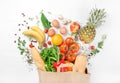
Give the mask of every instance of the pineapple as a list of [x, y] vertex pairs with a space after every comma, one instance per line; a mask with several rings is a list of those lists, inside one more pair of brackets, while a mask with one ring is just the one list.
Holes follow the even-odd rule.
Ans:
[[104, 9], [100, 9], [94, 8], [96, 9], [92, 9], [90, 13], [90, 16], [87, 23], [80, 31], [79, 36], [80, 40], [87, 44], [91, 43], [94, 39], [96, 34], [96, 28], [102, 24], [105, 20], [104, 19], [106, 16], [106, 11], [105, 13]]

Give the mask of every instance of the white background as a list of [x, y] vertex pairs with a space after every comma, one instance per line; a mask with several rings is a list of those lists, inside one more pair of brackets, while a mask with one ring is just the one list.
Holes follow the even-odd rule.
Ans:
[[17, 49], [16, 51], [16, 47], [13, 42], [14, 40], [14, 32], [15, 34], [17, 24], [20, 20], [20, 16], [21, 12], [24, 12], [31, 15], [31, 14], [35, 15], [38, 14], [41, 9], [52, 12], [56, 14], [61, 14], [65, 16], [74, 20], [81, 21], [79, 22], [84, 23], [87, 18], [90, 9], [96, 6], [96, 7], [101, 8], [105, 8], [107, 12], [107, 17], [106, 22], [103, 26], [99, 28], [97, 33], [98, 37], [105, 32], [108, 36], [106, 42], [105, 40], [104, 50], [99, 53], [96, 57], [91, 60], [92, 65], [91, 70], [91, 82], [89, 83], [120, 83], [120, 36], [120, 21], [119, 23], [120, 17], [120, 1], [118, 0], [0, 0], [0, 49], [0, 83], [38, 83], [39, 79], [38, 78], [38, 74], [36, 70], [29, 72], [29, 71], [19, 53]]

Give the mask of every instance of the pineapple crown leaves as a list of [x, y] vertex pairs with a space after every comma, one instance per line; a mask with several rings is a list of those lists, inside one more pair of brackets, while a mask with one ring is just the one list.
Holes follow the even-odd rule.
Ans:
[[95, 26], [93, 27], [97, 27], [100, 26], [104, 21], [105, 23], [105, 19], [106, 15], [105, 9], [99, 9], [95, 8], [91, 10], [89, 19], [88, 20], [87, 25], [91, 24]]

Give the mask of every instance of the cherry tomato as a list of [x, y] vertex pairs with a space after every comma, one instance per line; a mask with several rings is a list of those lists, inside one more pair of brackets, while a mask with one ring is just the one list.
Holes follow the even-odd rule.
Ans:
[[74, 42], [73, 38], [69, 37], [67, 39], [66, 37], [65, 43], [68, 45], [72, 44]]
[[74, 44], [71, 44], [69, 48], [72, 53], [74, 53], [78, 52], [80, 48], [78, 44], [76, 43], [72, 43]]
[[81, 28], [80, 27], [79, 23], [75, 22], [74, 22], [72, 23], [71, 23], [70, 27], [70, 31], [74, 33], [79, 32], [77, 31]]
[[45, 28], [44, 33], [47, 33], [48, 31], [48, 29], [46, 29]]
[[47, 47], [47, 44], [45, 43], [42, 45], [45, 47]]
[[68, 45], [64, 43], [60, 45], [60, 52], [65, 53], [68, 51]]
[[90, 49], [93, 50], [95, 49], [95, 46], [90, 46]]
[[29, 46], [31, 48], [33, 48], [34, 46], [31, 42]]
[[51, 45], [51, 41], [46, 42], [49, 44], [47, 45]]
[[76, 58], [76, 55], [74, 53], [70, 52], [68, 52], [67, 56], [67, 60], [71, 62], [74, 62]]

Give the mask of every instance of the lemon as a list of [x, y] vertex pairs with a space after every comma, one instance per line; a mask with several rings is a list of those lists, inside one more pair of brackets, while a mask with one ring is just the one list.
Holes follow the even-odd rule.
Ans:
[[52, 38], [52, 42], [54, 45], [58, 45], [62, 44], [63, 40], [63, 37], [59, 34], [55, 34]]

